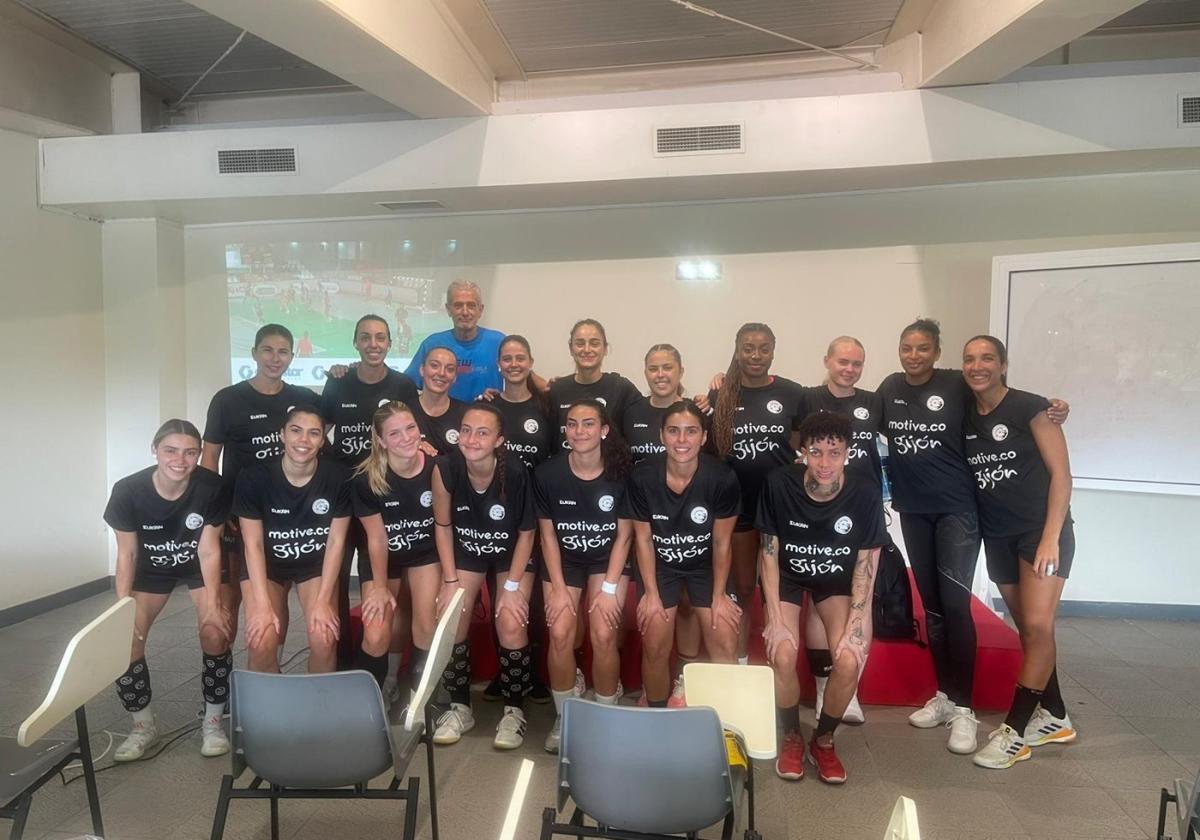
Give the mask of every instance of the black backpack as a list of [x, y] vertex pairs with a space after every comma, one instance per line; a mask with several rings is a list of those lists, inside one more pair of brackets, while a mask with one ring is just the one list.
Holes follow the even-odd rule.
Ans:
[[880, 551], [873, 601], [873, 634], [875, 638], [893, 639], [913, 641], [924, 647], [913, 612], [911, 584], [903, 555], [894, 543], [888, 543]]

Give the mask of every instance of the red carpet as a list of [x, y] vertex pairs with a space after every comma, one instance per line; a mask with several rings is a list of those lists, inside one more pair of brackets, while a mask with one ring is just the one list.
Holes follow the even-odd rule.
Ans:
[[[881, 705], [920, 706], [936, 692], [936, 683], [929, 651], [914, 642], [875, 639], [859, 690], [860, 702]], [[977, 630], [977, 654], [974, 706], [977, 711], [1005, 711], [1010, 703], [1022, 659], [1017, 633], [975, 598], [972, 607]], [[472, 652], [472, 676], [477, 681], [489, 680], [495, 675], [498, 665], [489, 618], [490, 606], [485, 590], [476, 606], [470, 637]], [[628, 633], [622, 652], [622, 682], [627, 692], [640, 689], [640, 636], [634, 631]], [[761, 637], [762, 611], [760, 602], [756, 599], [752, 615], [751, 662], [765, 664], [765, 655]], [[805, 657], [801, 654], [798, 665], [803, 695], [807, 700], [813, 698], [814, 688]], [[626, 607], [627, 627], [636, 627], [636, 591], [632, 586]], [[923, 608], [914, 587], [914, 610], [921, 634], [925, 638]], [[352, 632], [356, 646], [361, 636], [359, 609], [352, 609]], [[590, 671], [590, 649], [585, 641], [584, 672]]]

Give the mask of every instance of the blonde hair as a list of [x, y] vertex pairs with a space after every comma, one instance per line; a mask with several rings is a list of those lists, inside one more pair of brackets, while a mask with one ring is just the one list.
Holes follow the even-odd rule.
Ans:
[[847, 335], [842, 335], [835, 338], [829, 343], [825, 357], [828, 358], [834, 354], [836, 346], [843, 344], [853, 344], [865, 352], [865, 348], [861, 342], [855, 337]]
[[354, 476], [366, 475], [369, 488], [377, 496], [385, 495], [391, 491], [387, 480], [388, 462], [387, 453], [382, 441], [383, 425], [390, 417], [400, 414], [407, 414], [415, 418], [412, 409], [401, 401], [389, 401], [380, 406], [372, 416], [372, 431], [371, 448], [367, 458], [354, 470]]

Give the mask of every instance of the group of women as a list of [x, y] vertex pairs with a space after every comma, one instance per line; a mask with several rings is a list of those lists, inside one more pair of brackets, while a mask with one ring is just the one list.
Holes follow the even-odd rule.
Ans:
[[[155, 465], [118, 482], [105, 515], [118, 540], [117, 590], [138, 602], [131, 666], [116, 687], [135, 724], [115, 758], [138, 759], [157, 738], [144, 645], [152, 624], [177, 582], [187, 583], [199, 614], [203, 694], [202, 754], [219, 755], [230, 749], [222, 724], [239, 603], [244, 603], [248, 668], [276, 672], [288, 624], [287, 594], [294, 587], [304, 614], [311, 673], [356, 665], [374, 673], [386, 698], [396, 699], [402, 652], [410, 647], [413, 685], [425, 668], [435, 623], [457, 588], [466, 595], [450, 662], [440, 678], [450, 702], [438, 719], [434, 742], [451, 745], [473, 727], [469, 627], [479, 591], [491, 577], [500, 672], [495, 687], [505, 707], [493, 744], [506, 750], [521, 746], [527, 728], [523, 704], [541, 664], [532, 653], [530, 624], [544, 624], [546, 671], [555, 707], [585, 690], [580, 651], [588, 635], [595, 702], [618, 703], [626, 593], [636, 581], [644, 704], [657, 708], [687, 701], [678, 669], [703, 653], [716, 662], [747, 662], [752, 599], [762, 590], [765, 652], [774, 670], [781, 741], [776, 773], [794, 781], [806, 772], [796, 667], [801, 643], [819, 688], [816, 723], [806, 757], [827, 784], [846, 781], [833, 738], [843, 720], [863, 720], [854, 696], [871, 644], [871, 603], [879, 551], [888, 545], [877, 439], [889, 439], [893, 500], [924, 607], [939, 691], [909, 719], [917, 727], [950, 726], [949, 749], [997, 769], [1028, 758], [1032, 746], [1075, 739], [1055, 674], [1054, 613], [1071, 564], [1070, 475], [1061, 423], [1067, 406], [1007, 387], [1005, 346], [982, 335], [965, 344], [961, 372], [934, 368], [941, 352], [938, 324], [920, 319], [900, 333], [900, 366], [874, 393], [856, 388], [866, 356], [859, 341], [843, 335], [828, 345], [826, 382], [808, 389], [772, 373], [777, 341], [765, 323], [738, 329], [729, 368], [702, 397], [684, 397], [682, 355], [669, 344], [655, 344], [644, 357], [648, 396], [619, 374], [602, 369], [609, 345], [603, 325], [589, 318], [575, 323], [568, 338], [575, 371], [540, 388], [529, 341], [515, 334], [503, 339], [496, 362], [505, 384], [469, 404], [449, 398], [458, 363], [451, 349], [432, 348], [421, 363], [422, 390], [385, 364], [392, 336], [384, 318], [367, 314], [354, 328], [361, 363], [317, 394], [284, 383], [293, 337], [282, 325], [264, 325], [254, 339], [255, 376], [214, 396], [203, 436], [187, 421], [170, 420], [153, 437]], [[1020, 632], [1025, 658], [1009, 715], [979, 751], [971, 699], [975, 642], [969, 590], [982, 540], [989, 569]], [[338, 656], [339, 641], [348, 639], [348, 573], [356, 552], [362, 589], [362, 649]], [[557, 752], [558, 720], [544, 742]]]

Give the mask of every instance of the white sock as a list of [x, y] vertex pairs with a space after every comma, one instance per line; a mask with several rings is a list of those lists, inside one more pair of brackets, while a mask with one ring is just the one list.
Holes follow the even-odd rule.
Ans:
[[393, 653], [389, 652], [387, 656], [388, 662], [388, 670], [387, 679], [397, 679], [398, 672], [401, 666], [403, 657], [402, 653]]
[[744, 656], [738, 656], [738, 664], [744, 666], [749, 665], [749, 659], [748, 655]]
[[617, 695], [602, 695], [598, 693], [595, 696], [595, 702], [599, 704], [612, 706], [617, 704]]
[[216, 717], [219, 721], [224, 713], [224, 704], [220, 703], [205, 703], [205, 719], [210, 719]]
[[147, 725], [154, 725], [154, 716], [152, 711], [148, 705], [146, 708], [138, 711], [132, 712], [132, 716], [135, 724], [140, 723]]
[[575, 697], [574, 688], [563, 691], [555, 690], [551, 690], [557, 715], [561, 716], [563, 704], [568, 699]]

